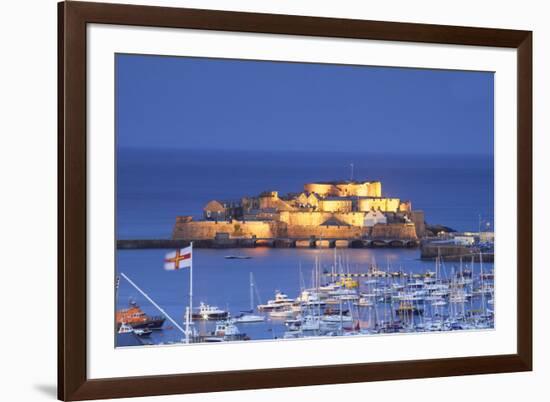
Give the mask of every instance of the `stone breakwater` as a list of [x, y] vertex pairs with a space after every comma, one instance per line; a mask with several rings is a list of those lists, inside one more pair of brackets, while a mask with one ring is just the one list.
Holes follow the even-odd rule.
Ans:
[[420, 258], [424, 260], [434, 260], [439, 257], [446, 261], [459, 261], [461, 260], [467, 263], [472, 260], [477, 261], [481, 258], [483, 262], [494, 262], [494, 254], [493, 250], [484, 250], [478, 247], [453, 244], [443, 244], [435, 242], [432, 243], [428, 242], [423, 242], [420, 247]]
[[[194, 248], [210, 248], [214, 249], [233, 248], [251, 248], [260, 247], [283, 248], [367, 248], [390, 247], [402, 248], [405, 247], [418, 247], [418, 241], [414, 240], [379, 239], [375, 240], [363, 239], [317, 239], [313, 238], [307, 239], [291, 239], [287, 238], [267, 239], [233, 238], [227, 238], [220, 237], [213, 239], [194, 240], [193, 243]], [[170, 249], [186, 247], [190, 245], [190, 241], [186, 240], [162, 239], [123, 239], [117, 241], [117, 248], [122, 250], [145, 249]]]
[[415, 225], [411, 223], [399, 223], [375, 225], [371, 227], [365, 227], [345, 225], [340, 226], [336, 225], [325, 226], [307, 225], [292, 225], [279, 221], [242, 221], [234, 220], [229, 222], [203, 221], [177, 221], [174, 228], [172, 238], [191, 241], [216, 239], [221, 237], [231, 239], [239, 238], [258, 239], [272, 239], [287, 238], [296, 240], [313, 238], [324, 239], [380, 239], [417, 240]]

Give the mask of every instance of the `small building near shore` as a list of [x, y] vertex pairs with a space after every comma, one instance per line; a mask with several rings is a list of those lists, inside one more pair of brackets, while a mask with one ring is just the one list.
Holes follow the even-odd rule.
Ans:
[[475, 241], [475, 237], [473, 236], [467, 236], [461, 235], [463, 236], [454, 236], [453, 239], [455, 244], [463, 246], [470, 246], [474, 245]]
[[481, 243], [494, 243], [495, 237], [495, 233], [493, 232], [485, 231], [479, 233], [479, 238]]

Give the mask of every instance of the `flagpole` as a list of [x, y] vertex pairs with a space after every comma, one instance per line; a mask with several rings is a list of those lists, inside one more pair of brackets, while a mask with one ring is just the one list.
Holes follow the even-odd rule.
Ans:
[[[191, 258], [190, 270], [189, 281], [190, 279], [189, 286], [189, 304], [186, 325], [186, 343], [189, 343], [190, 339], [189, 340], [190, 327], [189, 329], [190, 324], [192, 321], [192, 307], [193, 285], [193, 259]], [[191, 257], [193, 254], [193, 242], [190, 243], [191, 251]]]

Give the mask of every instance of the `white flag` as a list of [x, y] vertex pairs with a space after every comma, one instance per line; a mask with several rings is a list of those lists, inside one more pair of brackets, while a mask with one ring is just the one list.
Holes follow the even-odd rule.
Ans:
[[186, 268], [190, 268], [192, 264], [192, 247], [191, 246], [181, 249], [168, 253], [165, 257], [165, 261], [164, 268], [167, 270], [176, 270]]

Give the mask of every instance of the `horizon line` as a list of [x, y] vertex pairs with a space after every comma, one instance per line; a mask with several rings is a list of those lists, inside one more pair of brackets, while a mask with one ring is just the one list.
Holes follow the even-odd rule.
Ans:
[[494, 157], [494, 152], [489, 153], [479, 152], [464, 153], [458, 152], [421, 152], [411, 153], [387, 151], [383, 152], [362, 151], [352, 150], [317, 150], [295, 149], [248, 149], [214, 148], [193, 148], [179, 147], [157, 146], [137, 146], [133, 145], [127, 146], [122, 146], [117, 144], [115, 147], [116, 150], [154, 150], [177, 151], [216, 152], [250, 152], [273, 153], [288, 153], [331, 154], [352, 154], [375, 155], [412, 156], [421, 156], [425, 155], [434, 156], [475, 156]]

